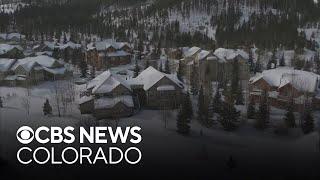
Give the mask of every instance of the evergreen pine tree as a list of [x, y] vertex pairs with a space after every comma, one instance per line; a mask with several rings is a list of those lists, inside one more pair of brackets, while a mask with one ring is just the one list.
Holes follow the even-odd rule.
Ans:
[[139, 55], [138, 53], [138, 59], [141, 60], [141, 57], [144, 50], [144, 46], [142, 38], [140, 36], [138, 46]]
[[285, 62], [284, 54], [283, 54], [280, 60], [279, 66], [284, 67], [286, 65]]
[[255, 66], [253, 58], [253, 53], [251, 49], [249, 52], [249, 57], [248, 61], [250, 70], [250, 72], [254, 72], [255, 68]]
[[150, 65], [150, 63], [148, 59], [146, 59], [145, 64], [145, 68], [143, 69], [147, 69]]
[[302, 129], [305, 134], [308, 134], [314, 131], [314, 119], [312, 113], [311, 107], [310, 106], [306, 106], [304, 113], [303, 111], [302, 120]]
[[236, 105], [244, 105], [244, 99], [242, 91], [242, 87], [243, 86], [239, 85], [236, 95]]
[[50, 104], [48, 99], [46, 99], [46, 100], [43, 107], [43, 111], [44, 115], [51, 115], [52, 113], [52, 108]]
[[94, 79], [96, 76], [96, 70], [95, 66], [92, 66], [91, 73], [90, 74], [92, 79]]
[[186, 113], [186, 117], [190, 119], [193, 117], [193, 108], [192, 103], [191, 101], [189, 92], [188, 91], [185, 99], [185, 108], [186, 112], [184, 113]]
[[3, 101], [1, 96], [0, 99], [0, 108], [3, 108]]
[[199, 120], [203, 120], [205, 117], [205, 100], [203, 87], [201, 86], [199, 91], [198, 100], [198, 118]]
[[315, 72], [320, 75], [320, 54], [318, 53], [317, 52], [314, 58], [315, 66]]
[[273, 53], [272, 57], [271, 62], [273, 65], [272, 69], [273, 68], [277, 68], [277, 61], [276, 52], [276, 48], [273, 52]]
[[64, 33], [63, 42], [63, 44], [67, 44], [67, 37], [66, 33]]
[[199, 91], [198, 104], [198, 119], [201, 125], [205, 126], [206, 127], [212, 127], [213, 123], [212, 115], [210, 118], [209, 113], [209, 106], [210, 101], [207, 101], [207, 99], [211, 99], [205, 95], [202, 85]]
[[268, 126], [270, 113], [269, 111], [268, 100], [268, 96], [267, 92], [264, 92], [263, 96], [261, 102], [260, 100], [259, 111], [257, 113], [256, 122], [255, 126], [257, 129], [261, 129], [263, 130], [267, 128]]
[[222, 105], [221, 95], [218, 87], [215, 94], [215, 95], [213, 99], [212, 106], [213, 104], [213, 112], [216, 113], [220, 113], [222, 108], [221, 109]]
[[236, 99], [238, 95], [239, 89], [239, 84], [240, 80], [239, 78], [240, 72], [238, 59], [236, 59], [233, 61], [232, 72], [231, 89], [229, 90], [231, 90], [230, 94], [232, 99], [232, 101]]
[[254, 99], [252, 98], [251, 97], [250, 102], [247, 109], [247, 118], [250, 119], [255, 119], [256, 115], [256, 111]]
[[305, 61], [305, 63], [303, 69], [305, 71], [310, 71], [313, 66], [311, 61]]
[[236, 109], [233, 104], [223, 102], [222, 110], [219, 115], [221, 115], [220, 116], [218, 120], [223, 127], [225, 131], [231, 131], [235, 130], [238, 126], [237, 124], [239, 120], [240, 114], [240, 112], [236, 110]]
[[262, 68], [262, 66], [260, 62], [260, 57], [258, 57], [257, 62], [255, 64], [255, 68], [254, 72], [256, 75], [257, 72], [261, 72], [262, 70], [261, 66]]
[[285, 115], [284, 120], [286, 127], [290, 128], [294, 128], [296, 127], [295, 116], [293, 110], [293, 104], [291, 104], [288, 106], [287, 113]]
[[184, 101], [180, 107], [177, 117], [177, 132], [181, 134], [185, 135], [189, 134], [190, 130], [190, 124], [189, 126], [190, 121], [190, 117], [188, 117], [187, 110], [188, 107], [187, 102], [188, 101], [187, 99], [185, 100]]
[[198, 89], [198, 83], [199, 85], [198, 78], [198, 71], [196, 66], [194, 62], [192, 69], [190, 80], [191, 91], [192, 95], [195, 95], [193, 96], [197, 95], [199, 90]]
[[135, 78], [139, 75], [140, 69], [139, 64], [138, 66], [138, 62], [136, 59], [134, 70], [134, 74], [133, 78]]
[[177, 73], [177, 78], [181, 81], [183, 81], [182, 75], [183, 77], [183, 71], [182, 73], [183, 67], [181, 66], [183, 66], [181, 61], [179, 61], [179, 65]]
[[81, 74], [81, 78], [86, 78], [87, 77], [88, 67], [88, 66], [85, 60], [81, 60], [80, 63], [79, 67], [80, 67]]
[[59, 59], [60, 58], [59, 53], [59, 49], [58, 48], [54, 48], [52, 53], [52, 57], [56, 59]]
[[169, 60], [167, 59], [166, 58], [165, 64], [165, 68], [164, 73], [169, 74], [171, 73], [170, 70]]
[[272, 67], [272, 61], [268, 61], [267, 66], [267, 70], [270, 70]]

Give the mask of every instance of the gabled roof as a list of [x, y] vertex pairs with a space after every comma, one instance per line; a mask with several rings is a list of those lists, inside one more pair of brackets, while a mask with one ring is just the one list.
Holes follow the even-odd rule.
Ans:
[[235, 50], [233, 49], [217, 48], [219, 49], [215, 50], [214, 55], [218, 57], [219, 59], [220, 60], [225, 61], [234, 60], [237, 56], [247, 60], [248, 58], [249, 60], [249, 55], [245, 51], [238, 49]]
[[106, 49], [111, 47], [117, 50], [119, 50], [125, 46], [131, 47], [130, 46], [128, 43], [124, 42], [119, 42], [103, 41], [99, 41], [97, 42], [91, 43], [87, 45], [87, 50], [91, 50], [95, 49], [99, 51], [101, 51], [106, 50]]
[[94, 102], [94, 108], [97, 109], [107, 109], [112, 108], [120, 103], [121, 103], [129, 107], [133, 108], [134, 106], [134, 104], [132, 96], [117, 96], [119, 97], [109, 98], [105, 97], [97, 99]]
[[16, 45], [2, 44], [0, 44], [0, 55], [6, 54], [8, 52], [16, 48], [17, 49], [21, 51], [24, 49], [20, 46]]
[[9, 40], [17, 39], [21, 39], [19, 38], [24, 39], [25, 39], [25, 35], [23, 35], [19, 33], [11, 33], [7, 34], [3, 33], [5, 34], [0, 34], [0, 38], [6, 40], [11, 41]]
[[19, 33], [11, 33], [7, 34], [7, 40], [11, 40], [15, 38], [20, 39], [21, 38], [22, 39], [26, 38], [24, 37], [26, 36]]
[[110, 57], [118, 57], [129, 56], [130, 54], [122, 50], [114, 52], [110, 53], [107, 53], [107, 56]]
[[318, 87], [320, 80], [320, 76], [314, 73], [305, 71], [297, 70], [287, 67], [278, 67], [280, 68], [269, 70], [264, 71], [260, 74], [258, 74], [254, 77], [250, 79], [250, 83], [253, 84], [258, 81], [262, 79], [266, 81], [270, 86], [275, 87], [280, 89], [281, 88], [289, 84], [290, 84], [299, 91], [312, 93], [316, 91]]
[[56, 47], [62, 50], [67, 49], [65, 48], [77, 49], [81, 48], [81, 45], [79, 44], [74, 43], [70, 41], [65, 44], [60, 44], [57, 46]]
[[24, 69], [26, 72], [30, 72], [32, 70], [36, 67], [39, 67], [36, 69], [41, 69], [41, 66], [35, 61], [24, 61], [18, 60], [14, 65], [12, 68], [13, 72], [14, 71], [20, 67]]
[[5, 72], [7, 71], [12, 67], [16, 60], [12, 59], [0, 59], [0, 72]]
[[144, 90], [148, 90], [152, 87], [159, 81], [163, 78], [165, 77], [167, 78], [177, 85], [178, 87], [183, 88], [183, 86], [181, 82], [177, 79], [175, 75], [170, 75], [160, 72], [151, 66], [142, 72], [135, 78], [131, 80], [131, 84], [139, 84], [144, 86]]
[[193, 47], [184, 52], [184, 57], [190, 57], [194, 55], [202, 49], [198, 47]]
[[47, 41], [42, 42], [44, 43], [37, 44], [32, 47], [32, 49], [38, 51], [42, 51], [46, 48], [49, 48], [49, 50], [54, 50], [56, 46], [59, 46], [59, 44], [55, 42]]
[[205, 50], [201, 50], [197, 55], [197, 57], [196, 58], [201, 61], [202, 60], [203, 60], [209, 56], [210, 54], [210, 52]]
[[36, 62], [42, 66], [48, 68], [53, 68], [57, 66], [63, 66], [63, 64], [62, 64], [55, 59], [51, 57], [43, 55], [39, 55], [41, 56], [29, 57], [27, 57], [23, 59], [17, 60], [20, 62], [18, 63], [31, 62]]
[[131, 91], [131, 89], [129, 85], [123, 80], [119, 77], [117, 77], [114, 75], [112, 75], [110, 71], [106, 71], [104, 72], [92, 80], [91, 80], [87, 86], [87, 89], [92, 89], [92, 93], [95, 94], [100, 94], [109, 93], [113, 91], [114, 89], [120, 85], [122, 85]]

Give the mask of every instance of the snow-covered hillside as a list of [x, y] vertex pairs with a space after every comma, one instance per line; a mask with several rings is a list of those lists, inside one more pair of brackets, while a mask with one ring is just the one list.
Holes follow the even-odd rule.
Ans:
[[28, 4], [19, 2], [17, 3], [1, 4], [0, 7], [0, 12], [9, 14], [12, 13], [13, 13], [21, 8], [28, 6]]

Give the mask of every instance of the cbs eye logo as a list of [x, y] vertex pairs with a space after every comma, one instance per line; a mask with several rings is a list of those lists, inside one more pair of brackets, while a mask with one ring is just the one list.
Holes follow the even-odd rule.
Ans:
[[33, 129], [27, 126], [22, 126], [24, 127], [20, 127], [17, 131], [16, 136], [18, 141], [23, 144], [28, 144], [32, 142], [34, 138], [34, 134]]

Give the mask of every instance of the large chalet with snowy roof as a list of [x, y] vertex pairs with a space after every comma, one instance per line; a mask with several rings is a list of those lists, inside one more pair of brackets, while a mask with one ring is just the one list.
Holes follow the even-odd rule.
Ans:
[[186, 80], [190, 80], [194, 66], [199, 72], [199, 79], [202, 83], [205, 81], [222, 81], [220, 80], [226, 81], [231, 79], [233, 75], [233, 66], [235, 61], [237, 61], [239, 69], [239, 80], [248, 80], [250, 77], [248, 62], [249, 56], [245, 51], [237, 49], [236, 50], [232, 49], [218, 48], [213, 52], [201, 49], [197, 47], [191, 47], [193, 48], [185, 49], [183, 53], [184, 57], [181, 61], [184, 62]]
[[307, 104], [313, 104], [313, 108], [320, 108], [320, 76], [311, 72], [296, 70], [292, 68], [286, 67], [280, 67], [275, 69], [263, 71], [263, 72], [250, 79], [250, 97], [259, 103], [261, 99], [264, 92], [267, 92], [269, 104], [273, 106], [278, 108], [283, 109], [287, 108], [289, 104], [293, 102], [295, 110], [298, 111], [303, 111], [304, 106]]
[[248, 61], [249, 57], [248, 53], [243, 50], [239, 49], [231, 49], [219, 48], [214, 51], [213, 55], [214, 57], [209, 60], [208, 61], [208, 65], [210, 69], [212, 80], [217, 80], [221, 79], [230, 80], [234, 74], [233, 69], [234, 62], [237, 61], [239, 69], [239, 73], [238, 75], [240, 80], [248, 80], [250, 79], [250, 75]]
[[166, 108], [173, 109], [178, 108], [181, 103], [182, 98], [184, 94], [183, 93], [184, 85], [177, 79], [176, 75], [162, 73], [153, 67], [151, 66], [139, 74], [136, 78], [129, 80], [133, 90], [137, 92], [143, 92], [143, 94], [140, 94], [139, 97], [142, 105], [147, 108], [154, 109], [162, 109]]
[[9, 58], [14, 59], [23, 58], [24, 56], [23, 52], [23, 48], [21, 46], [17, 45], [4, 44], [0, 44], [0, 58]]
[[132, 53], [132, 49], [128, 43], [122, 42], [112, 42], [112, 43], [105, 41], [101, 41], [97, 42], [94, 42], [87, 45], [86, 58], [87, 63], [91, 65], [96, 67], [98, 70], [102, 70], [107, 68], [108, 67], [112, 67], [116, 66], [129, 64], [131, 63]]
[[29, 57], [22, 59], [15, 60], [13, 59], [0, 59], [1, 80], [0, 78], [1, 85], [7, 85], [12, 86], [21, 85], [23, 86], [29, 84], [36, 84], [42, 81], [47, 80], [54, 80], [61, 79], [67, 76], [71, 73], [69, 69], [66, 64], [55, 59], [51, 57], [45, 56], [38, 56], [34, 57]]
[[178, 108], [181, 103], [182, 97], [184, 96], [183, 85], [175, 76], [162, 73], [150, 66], [150, 67], [143, 71], [138, 77], [124, 81], [120, 76], [111, 74], [109, 71], [106, 71], [88, 83], [86, 91], [82, 93], [79, 104], [81, 113], [84, 114], [93, 114], [97, 119], [112, 118], [127, 117], [133, 115], [135, 111], [139, 110], [140, 108], [155, 109], [173, 109]]
[[82, 96], [79, 103], [80, 107], [81, 114], [93, 114], [97, 119], [110, 118], [127, 117], [133, 115], [135, 106], [132, 89], [127, 83], [119, 77], [112, 75], [109, 71], [105, 71], [105, 72], [90, 81], [87, 87], [86, 91]]

